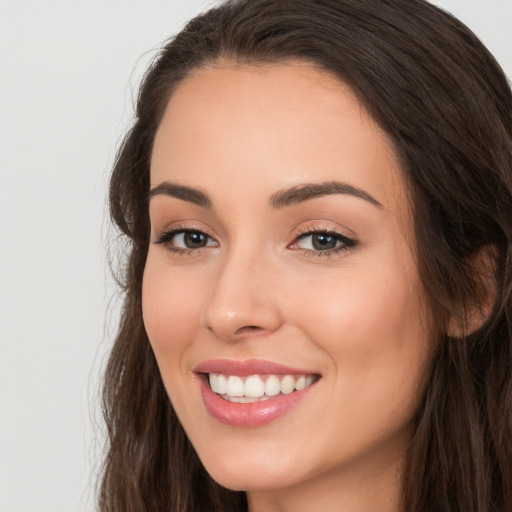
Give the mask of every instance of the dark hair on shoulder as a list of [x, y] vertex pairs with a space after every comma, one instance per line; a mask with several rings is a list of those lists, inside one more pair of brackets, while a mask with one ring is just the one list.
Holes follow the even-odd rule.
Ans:
[[220, 63], [257, 64], [298, 60], [307, 61], [336, 76], [354, 91], [361, 103], [394, 143], [411, 200], [415, 227], [413, 244], [429, 307], [436, 354], [426, 391], [418, 411], [403, 478], [403, 512], [511, 512], [512, 504], [512, 96], [509, 82], [491, 54], [464, 24], [423, 0], [232, 0], [198, 16], [164, 46], [146, 74], [139, 93], [134, 124], [119, 150], [110, 183], [110, 210], [113, 221], [129, 241], [122, 278], [124, 302], [120, 326], [105, 373], [102, 404], [108, 429], [108, 444], [99, 491], [100, 512], [170, 511], [177, 512], [239, 512], [247, 509], [245, 493], [226, 490], [212, 480], [201, 465], [169, 402], [144, 328], [141, 307], [142, 278], [149, 241], [148, 193], [149, 189], [149, 164], [154, 136], [167, 103], [177, 85], [192, 71]]

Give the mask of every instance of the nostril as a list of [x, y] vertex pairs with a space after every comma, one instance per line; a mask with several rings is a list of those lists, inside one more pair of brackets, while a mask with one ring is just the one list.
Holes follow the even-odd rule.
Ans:
[[249, 325], [251, 326], [245, 326], [238, 329], [237, 330], [235, 333], [236, 335], [245, 334], [253, 332], [265, 330], [261, 327], [257, 326], [253, 326]]

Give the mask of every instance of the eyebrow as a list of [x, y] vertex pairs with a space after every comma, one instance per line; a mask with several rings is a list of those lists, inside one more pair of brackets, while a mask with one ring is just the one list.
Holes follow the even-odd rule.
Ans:
[[[327, 195], [339, 194], [350, 195], [364, 200], [377, 207], [382, 208], [382, 204], [367, 192], [361, 189], [345, 183], [336, 181], [330, 181], [319, 183], [309, 183], [297, 185], [287, 189], [281, 190], [273, 194], [270, 199], [270, 205], [275, 209], [280, 209], [309, 200]], [[149, 193], [149, 199], [158, 195], [167, 195], [179, 199], [190, 202], [204, 208], [211, 208], [212, 202], [207, 194], [197, 189], [190, 187], [171, 183], [166, 181], [151, 189]]]
[[364, 200], [379, 208], [383, 208], [382, 204], [367, 192], [361, 189], [345, 183], [336, 181], [329, 181], [320, 183], [308, 183], [299, 185], [283, 190], [277, 192], [272, 195], [270, 199], [270, 203], [273, 208], [278, 209], [327, 195], [338, 194], [350, 195]]
[[163, 182], [149, 191], [149, 199], [150, 199], [158, 195], [167, 195], [179, 199], [190, 202], [204, 208], [211, 208], [212, 203], [207, 194], [197, 189], [168, 182]]

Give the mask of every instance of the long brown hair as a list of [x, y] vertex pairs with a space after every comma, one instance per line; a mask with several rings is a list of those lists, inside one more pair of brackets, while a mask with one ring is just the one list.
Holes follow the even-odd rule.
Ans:
[[[100, 512], [239, 512], [247, 509], [246, 494], [222, 488], [207, 475], [178, 421], [167, 396], [143, 324], [141, 309], [141, 285], [149, 239], [148, 199], [150, 158], [154, 136], [172, 91], [190, 71], [224, 60], [236, 63], [263, 63], [301, 59], [333, 74], [352, 88], [365, 108], [394, 142], [413, 207], [417, 261], [431, 314], [436, 354], [427, 388], [417, 415], [403, 478], [403, 510], [409, 512], [511, 512], [512, 503], [512, 95], [505, 75], [481, 42], [461, 22], [423, 0], [231, 0], [196, 18], [165, 45], [145, 76], [138, 97], [135, 122], [119, 150], [110, 185], [111, 218], [127, 239], [120, 279], [125, 299], [119, 329], [106, 370], [103, 391], [103, 409], [109, 435], [99, 492]], [[486, 314], [477, 328], [464, 330], [475, 316]], [[448, 322], [460, 318], [460, 329], [450, 333]]]

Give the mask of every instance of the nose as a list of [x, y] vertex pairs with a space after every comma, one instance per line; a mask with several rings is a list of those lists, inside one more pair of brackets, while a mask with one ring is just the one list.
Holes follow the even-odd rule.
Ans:
[[235, 341], [249, 337], [255, 337], [271, 333], [277, 330], [283, 321], [278, 303], [278, 291], [272, 265], [257, 257], [251, 257], [246, 254], [230, 255], [218, 268], [211, 292], [206, 304], [203, 315], [203, 325], [218, 338], [227, 341]]

